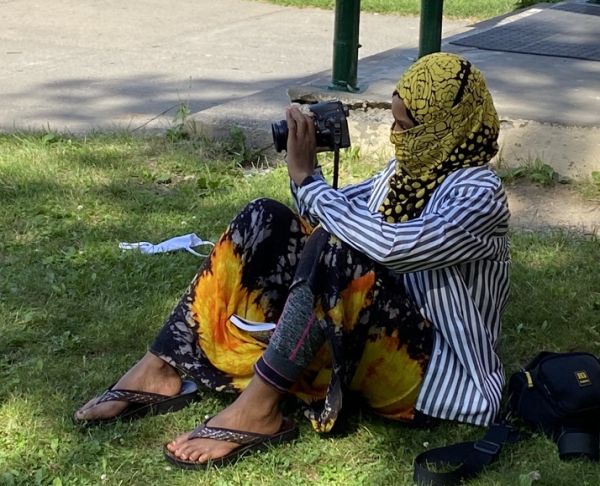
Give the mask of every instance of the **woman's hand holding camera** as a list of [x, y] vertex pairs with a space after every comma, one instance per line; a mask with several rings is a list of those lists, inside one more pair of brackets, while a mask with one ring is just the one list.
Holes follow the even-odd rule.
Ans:
[[312, 117], [301, 112], [297, 106], [292, 106], [286, 109], [286, 119], [288, 127], [287, 152], [287, 165], [290, 178], [299, 186], [305, 178], [313, 174], [315, 162], [316, 150], [316, 139], [315, 126]]

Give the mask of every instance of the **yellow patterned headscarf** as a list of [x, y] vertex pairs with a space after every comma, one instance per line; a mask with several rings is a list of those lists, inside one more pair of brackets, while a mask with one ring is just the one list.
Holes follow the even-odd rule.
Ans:
[[413, 128], [402, 132], [392, 132], [390, 139], [395, 146], [396, 162], [396, 173], [390, 178], [388, 195], [379, 210], [390, 223], [407, 221], [418, 216], [434, 191], [452, 171], [462, 168], [480, 166], [489, 162], [498, 151], [499, 120], [483, 76], [470, 62], [456, 55], [447, 53], [434, 53], [419, 59], [404, 73], [397, 85], [397, 91], [416, 124]]

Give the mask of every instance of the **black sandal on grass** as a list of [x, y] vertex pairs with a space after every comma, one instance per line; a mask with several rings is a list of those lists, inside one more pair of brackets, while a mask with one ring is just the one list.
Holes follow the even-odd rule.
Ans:
[[198, 398], [198, 387], [192, 380], [183, 380], [179, 394], [172, 396], [146, 392], [122, 389], [113, 389], [114, 385], [108, 388], [99, 398], [93, 406], [103, 403], [113, 401], [126, 401], [130, 403], [125, 409], [116, 416], [104, 419], [93, 419], [89, 420], [73, 418], [75, 424], [87, 427], [112, 424], [121, 421], [132, 421], [144, 417], [164, 414], [180, 410], [185, 407]]
[[254, 452], [265, 450], [270, 446], [292, 441], [297, 438], [299, 433], [297, 425], [294, 420], [284, 417], [279, 431], [273, 434], [261, 434], [241, 431], [219, 427], [212, 427], [207, 425], [210, 419], [208, 419], [189, 434], [188, 440], [203, 438], [232, 442], [240, 445], [225, 456], [202, 463], [180, 459], [167, 449], [166, 444], [163, 449], [165, 457], [171, 463], [185, 469], [204, 469], [210, 466], [220, 467], [228, 465], [236, 461], [245, 455]]

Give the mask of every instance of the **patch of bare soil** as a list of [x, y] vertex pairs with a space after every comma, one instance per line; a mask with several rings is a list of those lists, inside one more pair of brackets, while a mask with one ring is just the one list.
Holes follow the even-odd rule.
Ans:
[[600, 200], [586, 198], [580, 193], [568, 185], [559, 184], [551, 187], [543, 187], [527, 182], [520, 181], [505, 186], [508, 197], [511, 214], [511, 226], [515, 229], [547, 230], [556, 229], [574, 231], [591, 235], [600, 235]]

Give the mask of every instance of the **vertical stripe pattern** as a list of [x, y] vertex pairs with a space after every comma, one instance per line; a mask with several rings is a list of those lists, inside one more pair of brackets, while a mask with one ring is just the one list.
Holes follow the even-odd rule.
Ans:
[[292, 194], [301, 214], [320, 224], [328, 231], [374, 260], [403, 274], [406, 287], [426, 318], [432, 322], [436, 330], [434, 349], [417, 402], [417, 410], [435, 417], [481, 425], [489, 424], [498, 412], [504, 380], [504, 372], [496, 351], [500, 330], [500, 320], [508, 295], [510, 255], [507, 235], [509, 215], [506, 197], [499, 178], [487, 166], [456, 170], [436, 189], [420, 216], [403, 223], [386, 223], [378, 209], [388, 191], [388, 180], [395, 171], [393, 159], [380, 174], [359, 184], [334, 191], [322, 178], [300, 188], [292, 184]]

